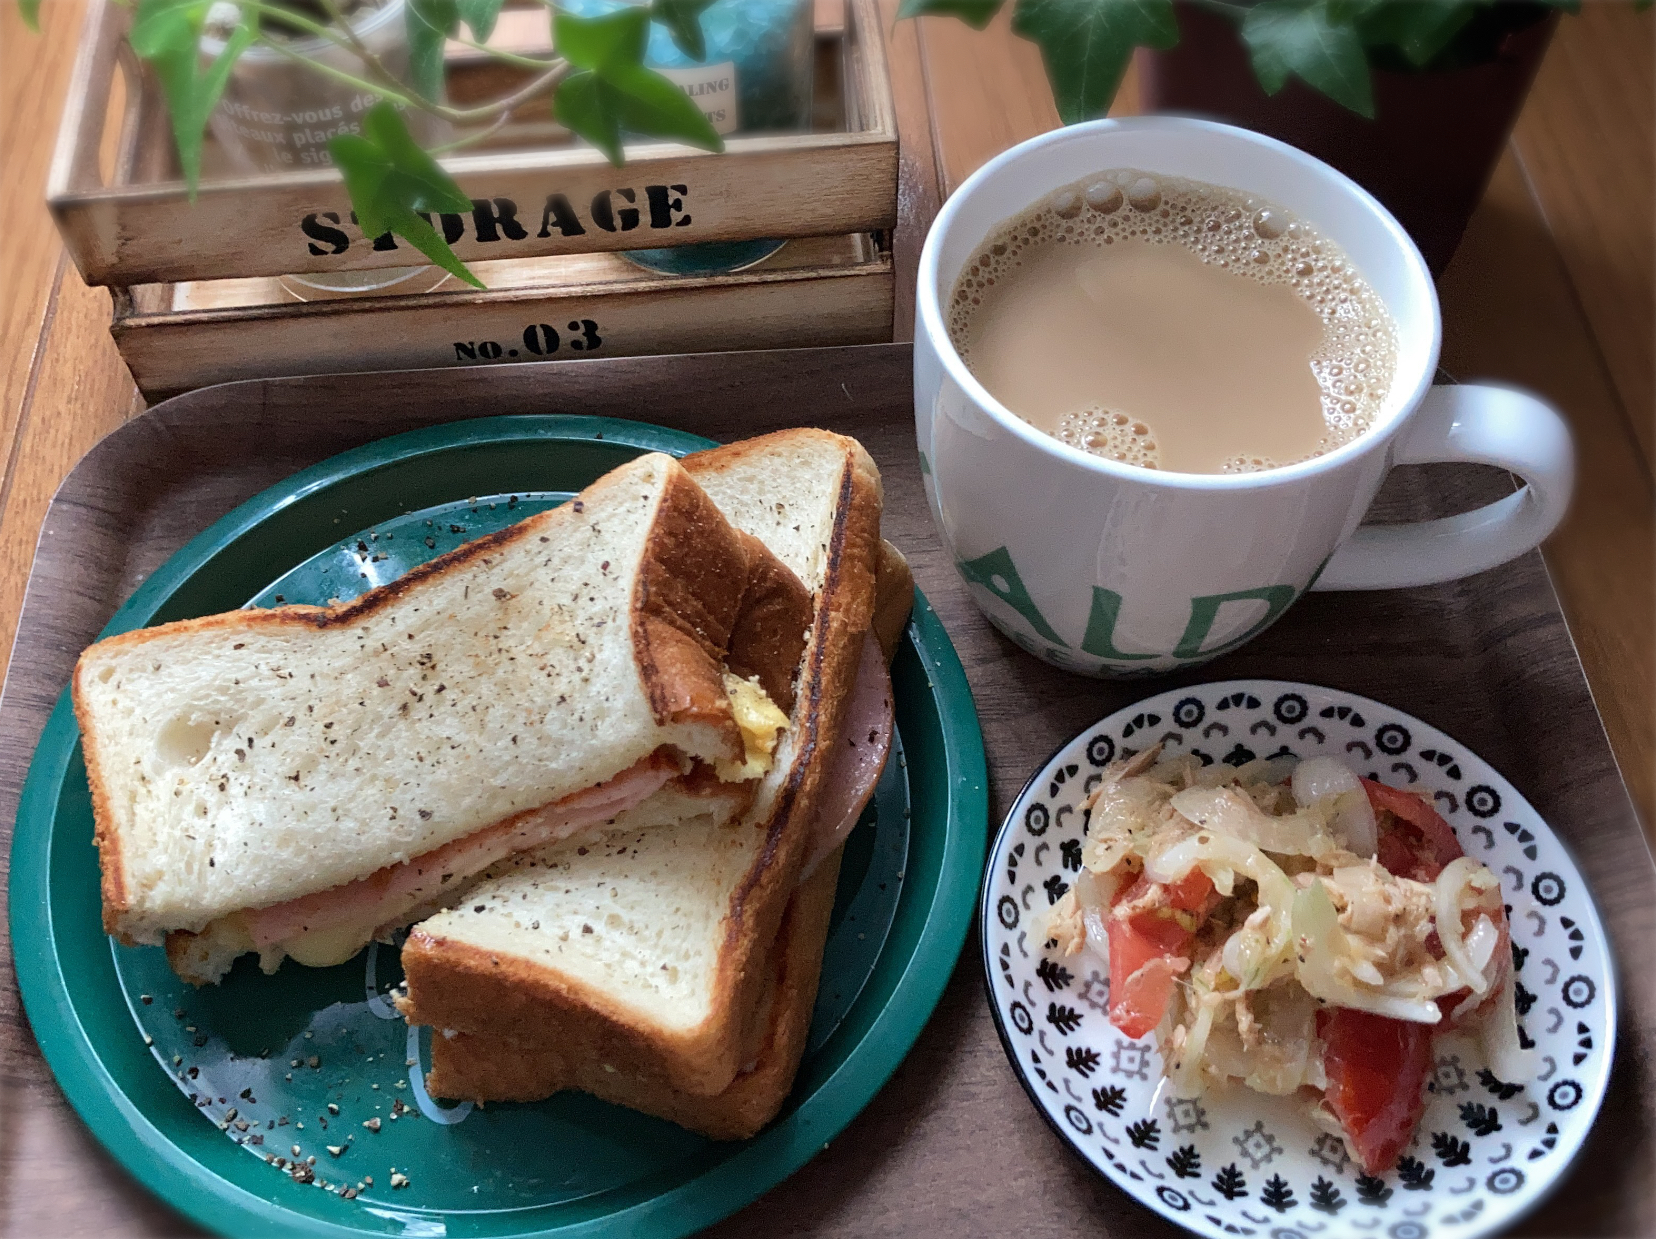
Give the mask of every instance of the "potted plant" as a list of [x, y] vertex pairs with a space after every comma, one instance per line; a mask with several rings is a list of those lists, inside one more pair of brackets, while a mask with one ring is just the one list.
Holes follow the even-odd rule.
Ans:
[[[393, 234], [406, 240], [434, 263], [476, 287], [483, 287], [429, 220], [433, 212], [470, 212], [473, 204], [433, 156], [480, 139], [522, 107], [551, 105], [559, 122], [621, 164], [623, 134], [672, 139], [715, 152], [723, 149], [722, 137], [682, 88], [644, 64], [652, 24], [661, 25], [684, 55], [699, 61], [707, 55], [699, 18], [713, 0], [651, 0], [587, 18], [545, 1], [556, 54], [528, 57], [486, 46], [504, 0], [114, 0], [134, 10], [128, 43], [159, 84], [170, 114], [180, 170], [193, 195], [199, 180], [204, 136], [241, 58], [290, 63], [344, 91], [340, 121], [316, 122], [322, 133], [312, 150], [339, 168], [355, 214], [367, 235]], [[451, 38], [524, 72], [525, 83], [500, 98], [460, 108], [443, 100], [443, 50]], [[433, 133], [430, 123], [459, 129], [463, 136], [427, 150], [411, 131], [409, 116], [422, 137]], [[401, 12], [403, 35], [392, 43], [379, 42], [388, 10]], [[39, 0], [20, 0], [25, 20], [36, 29]]]
[[[1561, 11], [1579, 7], [1576, 0], [1186, 0], [1014, 0], [1012, 29], [1040, 46], [1060, 116], [1067, 124], [1105, 114], [1134, 52], [1142, 48], [1141, 83], [1146, 109], [1204, 114], [1278, 137], [1341, 169], [1386, 204], [1415, 238], [1435, 275], [1445, 268], [1490, 177]], [[981, 29], [1006, 0], [903, 0], [899, 15], [952, 14]]]

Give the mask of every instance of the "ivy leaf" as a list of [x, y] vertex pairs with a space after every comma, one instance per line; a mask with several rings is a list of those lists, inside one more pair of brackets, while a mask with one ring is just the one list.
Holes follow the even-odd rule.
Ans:
[[458, 0], [459, 16], [472, 31], [474, 39], [479, 42], [486, 42], [494, 29], [498, 16], [503, 5], [503, 0]]
[[460, 12], [457, 0], [406, 0], [405, 15], [405, 28], [409, 46], [411, 84], [420, 95], [434, 102], [441, 97], [444, 82], [443, 59], [445, 41], [458, 31]]
[[642, 65], [648, 34], [650, 15], [647, 9], [628, 7], [599, 17], [585, 18], [560, 10], [555, 12], [553, 23], [555, 49], [575, 69], [602, 72], [613, 67], [636, 67]]
[[622, 132], [626, 131], [653, 137], [675, 138], [709, 151], [723, 151], [723, 141], [684, 91], [662, 75], [642, 66], [652, 11], [632, 6], [597, 18], [583, 18], [558, 10], [554, 17], [554, 45], [576, 71], [560, 81], [553, 104], [558, 121], [597, 147], [618, 167], [622, 162]]
[[[1398, 8], [1397, 0], [1328, 0], [1328, 8], [1331, 20], [1337, 23], [1359, 23], [1372, 14], [1391, 8]], [[1462, 0], [1420, 0], [1423, 6], [1434, 7], [1442, 3], [1455, 4]], [[1416, 7], [1412, 2], [1403, 7]]]
[[595, 71], [583, 71], [566, 76], [558, 85], [554, 98], [554, 113], [559, 123], [586, 140], [603, 152], [613, 165], [619, 167], [624, 163], [618, 113], [613, 105], [604, 98], [602, 85]]
[[675, 46], [685, 55], [698, 62], [705, 61], [707, 55], [705, 41], [700, 21], [702, 13], [714, 0], [654, 0], [651, 10], [651, 19], [666, 27]]
[[1373, 119], [1374, 107], [1367, 60], [1359, 34], [1352, 25], [1333, 21], [1327, 0], [1266, 0], [1250, 9], [1241, 26], [1242, 37], [1249, 50], [1255, 75], [1267, 94], [1276, 94], [1293, 73], [1317, 90], [1364, 117]]
[[1005, 0], [902, 0], [897, 13], [897, 20], [929, 15], [954, 15], [974, 29], [982, 31], [1002, 6]]
[[21, 15], [26, 25], [33, 31], [38, 33], [40, 29], [38, 16], [40, 0], [19, 0], [19, 7]]
[[605, 70], [585, 70], [566, 77], [559, 85], [555, 97], [555, 114], [559, 122], [600, 149], [616, 167], [623, 163], [621, 136], [623, 131], [661, 138], [675, 138], [702, 149], [717, 152], [723, 150], [723, 140], [682, 89], [658, 73], [637, 65], [613, 64]]
[[[1352, 18], [1365, 45], [1391, 44], [1397, 47], [1412, 64], [1423, 67], [1444, 48], [1475, 14], [1476, 9], [1488, 4], [1465, 0], [1437, 0], [1431, 3], [1395, 3], [1372, 5], [1366, 11], [1355, 13]], [[1330, 17], [1339, 17], [1331, 0]]]
[[206, 0], [140, 0], [128, 41], [136, 54], [153, 68], [167, 102], [182, 173], [193, 201], [199, 181], [203, 134], [212, 111], [224, 89], [235, 61], [257, 36], [256, 27], [242, 19], [214, 61], [202, 73], [198, 47], [209, 7]]
[[1179, 40], [1172, 0], [1018, 0], [1011, 25], [1014, 33], [1039, 44], [1060, 117], [1067, 125], [1105, 114], [1112, 100], [1135, 47], [1169, 48]]
[[329, 150], [341, 171], [356, 217], [366, 236], [374, 237], [389, 232], [404, 238], [430, 260], [479, 290], [485, 286], [455, 255], [445, 240], [419, 212], [463, 212], [472, 210], [472, 202], [436, 161], [413, 141], [398, 110], [383, 100], [364, 114], [362, 134], [338, 135], [329, 141]]

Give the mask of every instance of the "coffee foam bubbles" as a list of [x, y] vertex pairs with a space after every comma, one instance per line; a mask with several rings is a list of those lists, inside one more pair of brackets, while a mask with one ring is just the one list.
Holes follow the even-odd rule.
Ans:
[[[1259, 283], [1288, 285], [1314, 310], [1323, 324], [1323, 337], [1310, 362], [1320, 390], [1325, 432], [1309, 458], [1327, 453], [1360, 436], [1374, 424], [1389, 392], [1396, 364], [1396, 335], [1382, 301], [1340, 248], [1278, 206], [1234, 189], [1131, 169], [1116, 169], [1089, 177], [1061, 189], [999, 227], [975, 253], [958, 279], [946, 312], [951, 342], [970, 369], [977, 316], [987, 294], [1034, 250], [1059, 244], [1085, 250], [1133, 242], [1182, 246], [1206, 262]], [[1154, 426], [1093, 405], [1063, 415], [1054, 433], [1063, 443], [1124, 463], [1157, 468]], [[1225, 463], [1224, 472], [1253, 472], [1296, 462], [1238, 455]]]
[[1149, 426], [1141, 420], [1134, 419], [1122, 412], [1095, 405], [1086, 409], [1064, 415], [1054, 431], [1054, 436], [1069, 445], [1111, 459], [1148, 468], [1160, 468], [1160, 452]]

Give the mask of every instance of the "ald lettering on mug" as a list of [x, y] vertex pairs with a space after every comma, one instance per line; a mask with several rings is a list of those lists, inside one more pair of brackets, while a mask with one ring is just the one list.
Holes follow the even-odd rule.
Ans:
[[[1123, 600], [1121, 593], [1097, 586], [1092, 586], [1091, 609], [1079, 647], [1080, 653], [1112, 663], [1148, 662], [1153, 660], [1204, 661], [1251, 640], [1276, 620], [1300, 594], [1292, 585], [1279, 584], [1190, 598], [1188, 623], [1173, 649], [1150, 652], [1130, 652], [1116, 648], [1115, 632]], [[1072, 646], [1050, 624], [1029, 593], [1006, 546], [971, 560], [957, 561], [956, 568], [969, 585], [980, 587], [1011, 609], [1038, 635], [1038, 641], [997, 619], [997, 624], [1021, 647], [1060, 666], [1078, 665]], [[1208, 642], [1221, 613], [1229, 605], [1263, 604], [1263, 611], [1244, 630], [1209, 646]], [[1164, 673], [1166, 667], [1156, 667], [1154, 673]]]

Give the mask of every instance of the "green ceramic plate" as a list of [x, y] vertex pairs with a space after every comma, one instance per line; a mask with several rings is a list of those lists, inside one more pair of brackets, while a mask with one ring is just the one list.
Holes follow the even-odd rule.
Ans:
[[[943, 990], [971, 921], [986, 841], [985, 773], [980, 733], [964, 674], [943, 628], [920, 594], [894, 668], [899, 750], [847, 849], [808, 1052], [783, 1115], [752, 1141], [716, 1144], [659, 1121], [570, 1093], [533, 1105], [441, 1107], [420, 1086], [430, 1044], [391, 1011], [383, 994], [401, 978], [395, 951], [376, 946], [336, 969], [285, 967], [267, 978], [245, 959], [222, 985], [194, 991], [173, 977], [159, 949], [118, 947], [100, 931], [98, 876], [87, 784], [67, 692], [58, 703], [36, 752], [18, 812], [11, 867], [11, 930], [20, 985], [31, 1024], [62, 1088], [97, 1137], [137, 1179], [195, 1221], [226, 1234], [495, 1236], [688, 1233], [729, 1214], [793, 1172], [846, 1126], [902, 1060]], [[571, 417], [509, 417], [464, 422], [397, 436], [333, 458], [248, 501], [182, 549], [118, 611], [104, 635], [244, 605], [346, 599], [456, 545], [551, 505], [643, 450], [685, 453], [711, 444], [691, 435], [631, 422]]]

